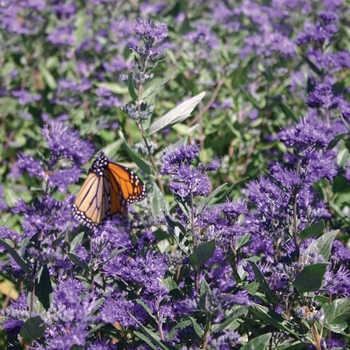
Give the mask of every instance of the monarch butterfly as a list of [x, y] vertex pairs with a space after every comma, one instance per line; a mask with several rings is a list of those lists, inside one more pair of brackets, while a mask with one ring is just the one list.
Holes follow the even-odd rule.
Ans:
[[84, 225], [93, 230], [97, 228], [105, 218], [113, 215], [119, 212], [124, 218], [127, 214], [126, 204], [141, 201], [146, 197], [146, 191], [145, 186], [135, 173], [129, 169], [119, 164], [109, 161], [103, 152], [100, 152], [89, 170], [89, 173], [78, 194], [73, 205], [73, 217]]

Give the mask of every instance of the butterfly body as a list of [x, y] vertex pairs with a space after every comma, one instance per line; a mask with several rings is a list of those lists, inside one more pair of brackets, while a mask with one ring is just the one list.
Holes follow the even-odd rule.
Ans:
[[127, 214], [127, 204], [143, 200], [146, 196], [146, 190], [144, 185], [135, 173], [129, 169], [119, 164], [109, 161], [102, 151], [93, 163], [89, 171], [89, 173], [77, 196], [73, 205], [73, 214], [74, 218], [87, 227], [91, 229], [95, 229], [102, 223], [104, 219], [118, 213], [125, 218]]

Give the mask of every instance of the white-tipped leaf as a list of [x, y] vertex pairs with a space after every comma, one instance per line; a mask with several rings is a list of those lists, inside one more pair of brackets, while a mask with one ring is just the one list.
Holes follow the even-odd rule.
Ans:
[[167, 113], [162, 117], [151, 125], [149, 129], [149, 136], [167, 127], [183, 121], [188, 117], [200, 101], [202, 100], [206, 93], [203, 92], [182, 103]]

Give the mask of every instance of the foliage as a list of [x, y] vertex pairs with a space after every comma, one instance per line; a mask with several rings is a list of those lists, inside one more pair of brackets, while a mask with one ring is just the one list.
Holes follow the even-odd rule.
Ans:
[[[350, 59], [348, 33], [350, 9], [342, 0], [305, 1], [140, 1], [91, 0], [87, 1], [41, 0], [0, 2], [1, 31], [0, 112], [1, 124], [1, 217], [0, 238], [3, 347], [18, 349], [337, 349], [349, 348], [350, 268], [349, 235], [349, 187], [350, 175], [349, 144], [350, 105], [348, 101]], [[130, 206], [127, 220], [118, 215], [109, 218], [93, 231], [73, 219], [71, 205], [98, 150], [132, 168], [145, 182], [148, 194], [144, 201]]]

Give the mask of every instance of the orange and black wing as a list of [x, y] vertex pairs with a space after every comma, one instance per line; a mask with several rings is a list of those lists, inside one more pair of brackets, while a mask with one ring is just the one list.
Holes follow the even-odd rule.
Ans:
[[111, 185], [111, 215], [115, 210], [117, 213], [118, 209], [114, 204], [113, 197], [116, 197], [115, 190], [121, 191], [122, 198], [127, 202], [125, 203], [131, 203], [143, 200], [146, 196], [146, 191], [145, 186], [143, 183], [135, 173], [129, 169], [119, 164], [113, 162], [109, 162], [106, 171], [107, 176]]
[[99, 225], [107, 215], [109, 208], [109, 188], [108, 179], [103, 176], [99, 176], [94, 173], [89, 173], [89, 174], [76, 197], [73, 207], [73, 216], [80, 222], [91, 229]]
[[127, 203], [130, 203], [143, 200], [146, 196], [145, 186], [135, 173], [122, 165], [109, 161], [102, 151], [93, 163], [89, 171], [88, 176], [76, 197], [73, 207], [73, 216], [84, 225], [91, 229], [96, 229], [106, 217], [119, 213], [124, 217], [127, 215]]

